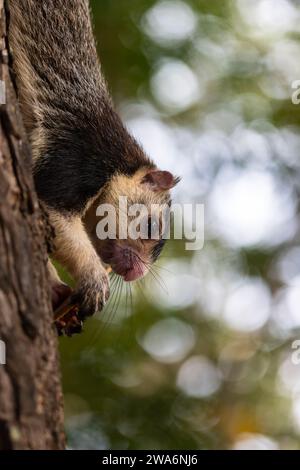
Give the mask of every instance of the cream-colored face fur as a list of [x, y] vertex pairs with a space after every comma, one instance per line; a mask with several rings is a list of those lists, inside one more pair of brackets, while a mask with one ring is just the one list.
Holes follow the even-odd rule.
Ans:
[[[131, 249], [136, 255], [143, 275], [147, 272], [153, 261], [153, 250], [159, 239], [131, 239], [130, 236], [125, 239], [120, 239], [118, 236], [120, 224], [122, 224], [122, 218], [119, 209], [119, 198], [126, 196], [128, 207], [135, 204], [141, 204], [145, 206], [146, 212], [158, 221], [160, 230], [162, 226], [162, 221], [163, 209], [170, 204], [170, 195], [168, 190], [153, 191], [150, 186], [142, 181], [149, 169], [145, 168], [135, 173], [131, 178], [123, 175], [116, 175], [109, 184], [93, 203], [88, 210], [84, 218], [84, 223], [95, 248], [100, 257], [104, 257], [104, 261], [106, 261], [104, 253], [108, 251], [118, 252], [118, 257], [122, 256], [122, 248]], [[115, 208], [117, 225], [117, 235], [116, 240], [99, 240], [96, 234], [96, 226], [100, 219], [96, 214], [97, 208], [101, 203], [110, 204]], [[130, 217], [127, 217], [127, 221], [130, 222]]]

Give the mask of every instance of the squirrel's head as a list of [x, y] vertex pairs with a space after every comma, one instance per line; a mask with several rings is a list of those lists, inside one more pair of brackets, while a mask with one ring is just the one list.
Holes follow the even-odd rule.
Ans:
[[174, 177], [169, 171], [161, 171], [153, 167], [146, 167], [136, 172], [133, 176], [115, 175], [106, 186], [100, 197], [91, 207], [87, 213], [85, 220], [86, 225], [96, 250], [103, 262], [111, 266], [112, 270], [126, 281], [132, 281], [144, 276], [162, 251], [169, 228], [169, 220], [171, 200], [170, 191], [178, 182], [180, 178]]

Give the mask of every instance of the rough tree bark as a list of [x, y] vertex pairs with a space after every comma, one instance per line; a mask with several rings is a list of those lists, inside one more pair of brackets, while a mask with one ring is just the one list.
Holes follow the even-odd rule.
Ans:
[[0, 79], [6, 83], [6, 104], [0, 106], [1, 121], [0, 126], [0, 339], [6, 343], [6, 365], [0, 365], [0, 449], [63, 449], [65, 445], [63, 426], [62, 398], [56, 334], [52, 324], [52, 316], [46, 267], [45, 233], [30, 171], [30, 154], [18, 108], [14, 83], [10, 69], [9, 46], [7, 36], [8, 12], [5, 8], [4, 1], [0, 0]]

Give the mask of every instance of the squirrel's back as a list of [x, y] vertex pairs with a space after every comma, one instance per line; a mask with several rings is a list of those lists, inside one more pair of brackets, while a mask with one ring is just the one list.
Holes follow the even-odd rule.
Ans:
[[[20, 101], [24, 117], [25, 125], [30, 134], [38, 130], [42, 134], [41, 126], [54, 126], [57, 120], [69, 122], [75, 119], [89, 119], [95, 115], [96, 106], [98, 111], [104, 97], [108, 100], [105, 84], [102, 78], [90, 21], [89, 5], [87, 0], [48, 0], [44, 1], [30, 0], [10, 0], [10, 25], [9, 29], [11, 49], [13, 53], [14, 63], [14, 68], [17, 78]], [[34, 141], [38, 137], [33, 135], [32, 141], [34, 157], [36, 157], [43, 140], [43, 136], [39, 135], [39, 142]], [[103, 93], [99, 97], [100, 89]]]

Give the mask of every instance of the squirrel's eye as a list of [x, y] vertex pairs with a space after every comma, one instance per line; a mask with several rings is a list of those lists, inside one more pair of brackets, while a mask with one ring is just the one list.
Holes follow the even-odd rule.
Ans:
[[157, 238], [157, 237], [159, 234], [159, 225], [158, 221], [154, 218], [151, 218], [151, 216], [148, 220], [148, 239]]

